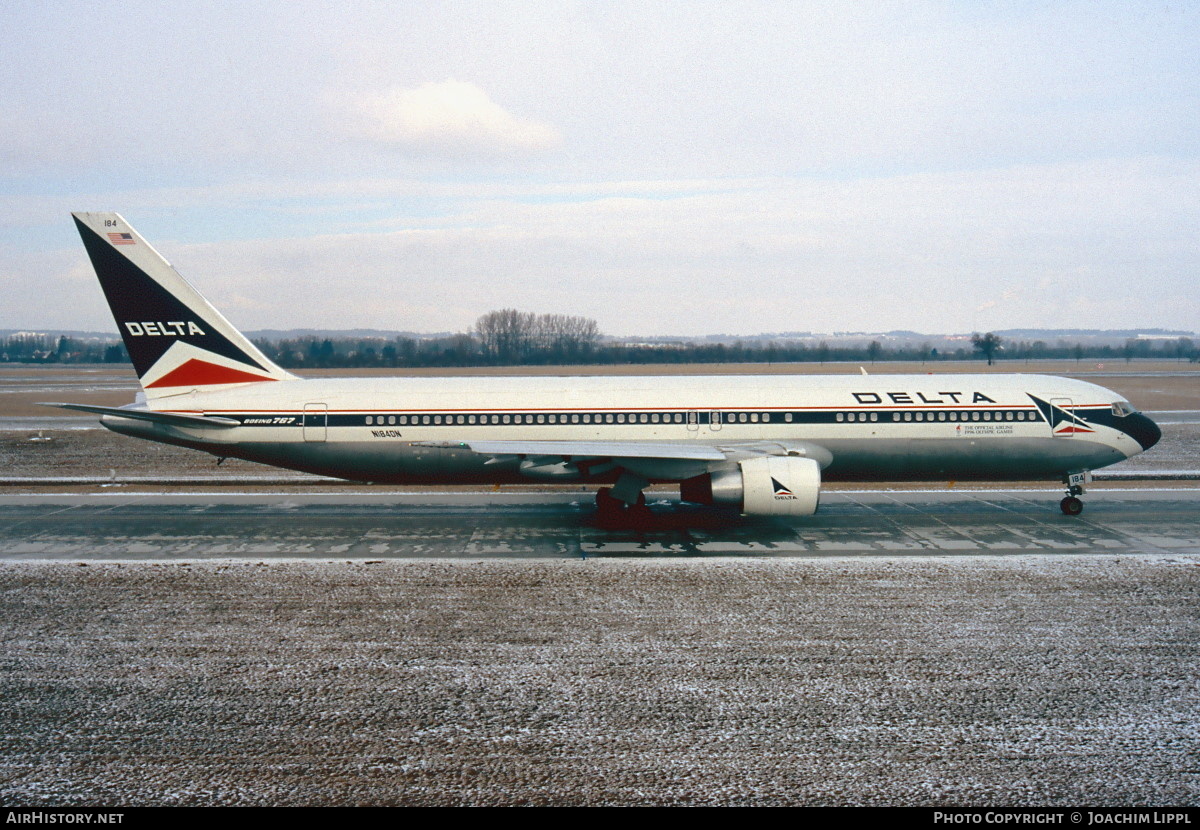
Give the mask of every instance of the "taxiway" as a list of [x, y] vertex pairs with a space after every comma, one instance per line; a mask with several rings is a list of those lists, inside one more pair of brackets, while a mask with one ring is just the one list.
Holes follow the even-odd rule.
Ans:
[[568, 558], [614, 556], [851, 556], [1200, 553], [1200, 489], [1153, 489], [1090, 492], [1083, 517], [1063, 517], [1054, 490], [892, 491], [842, 491], [826, 493], [818, 515], [799, 519], [749, 518], [663, 499], [653, 504], [654, 520], [637, 528], [598, 525], [588, 493], [329, 493], [226, 493], [160, 494], [108, 492], [76, 494], [0, 495], [0, 560], [82, 560], [484, 558]]

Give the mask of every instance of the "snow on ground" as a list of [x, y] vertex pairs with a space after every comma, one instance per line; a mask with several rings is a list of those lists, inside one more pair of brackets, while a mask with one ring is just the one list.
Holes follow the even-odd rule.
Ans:
[[0, 801], [14, 805], [150, 804], [677, 804], [1156, 805], [1197, 803], [1200, 788], [1200, 556], [972, 558], [572, 560], [0, 564]]

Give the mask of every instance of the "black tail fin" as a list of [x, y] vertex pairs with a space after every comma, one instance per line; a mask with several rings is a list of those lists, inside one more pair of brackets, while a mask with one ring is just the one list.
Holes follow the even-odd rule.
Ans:
[[296, 379], [273, 363], [239, 332], [117, 213], [73, 213], [74, 218], [137, 373], [148, 397], [179, 394], [195, 388], [210, 388], [243, 383]]

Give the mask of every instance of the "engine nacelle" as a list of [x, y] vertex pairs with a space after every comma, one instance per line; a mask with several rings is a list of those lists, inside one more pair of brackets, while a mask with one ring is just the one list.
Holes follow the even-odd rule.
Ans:
[[685, 501], [703, 504], [733, 506], [745, 514], [766, 515], [813, 515], [818, 508], [820, 493], [820, 465], [811, 458], [766, 456], [740, 462], [738, 467], [700, 476], [683, 481], [680, 486], [681, 498]]

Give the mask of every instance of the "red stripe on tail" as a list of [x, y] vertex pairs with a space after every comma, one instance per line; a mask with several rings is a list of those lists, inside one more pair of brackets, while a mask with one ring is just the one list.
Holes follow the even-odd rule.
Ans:
[[275, 379], [213, 364], [193, 358], [145, 387], [149, 388], [230, 384], [253, 382], [271, 381]]

